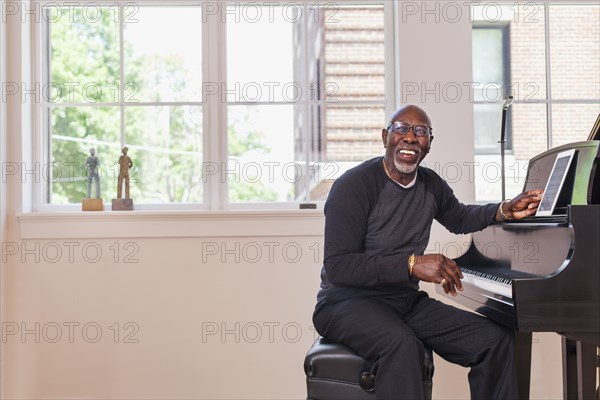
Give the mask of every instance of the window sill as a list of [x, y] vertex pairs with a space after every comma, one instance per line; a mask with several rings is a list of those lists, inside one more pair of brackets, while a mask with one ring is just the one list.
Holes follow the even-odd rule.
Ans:
[[209, 237], [240, 237], [273, 236], [283, 237], [296, 236], [319, 236], [323, 234], [324, 218], [322, 210], [232, 210], [228, 211], [128, 211], [27, 213], [17, 213], [21, 239], [60, 239], [145, 238]]

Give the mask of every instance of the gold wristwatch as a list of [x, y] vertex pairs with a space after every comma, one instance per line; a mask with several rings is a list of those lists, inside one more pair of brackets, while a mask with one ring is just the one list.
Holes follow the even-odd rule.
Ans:
[[415, 253], [412, 253], [409, 257], [408, 261], [409, 267], [409, 277], [412, 277], [413, 268], [416, 263], [416, 258]]

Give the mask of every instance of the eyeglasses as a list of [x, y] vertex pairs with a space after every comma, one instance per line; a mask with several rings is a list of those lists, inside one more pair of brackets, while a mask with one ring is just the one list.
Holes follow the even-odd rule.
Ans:
[[395, 121], [390, 123], [386, 128], [388, 131], [396, 134], [405, 135], [412, 129], [416, 137], [420, 137], [422, 138], [427, 137], [432, 133], [432, 128], [428, 126], [424, 125], [413, 125], [399, 121]]

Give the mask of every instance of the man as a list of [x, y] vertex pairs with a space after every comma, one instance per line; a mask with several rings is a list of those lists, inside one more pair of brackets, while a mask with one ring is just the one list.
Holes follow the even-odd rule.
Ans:
[[534, 214], [541, 199], [541, 190], [531, 191], [501, 203], [478, 206], [460, 204], [445, 181], [433, 171], [419, 165], [430, 149], [433, 139], [430, 119], [423, 110], [415, 106], [405, 106], [394, 113], [387, 128], [381, 132], [386, 155], [367, 161], [343, 174], [334, 184], [325, 205], [325, 249], [321, 288], [313, 319], [316, 330], [324, 337], [347, 345], [368, 361], [376, 378], [376, 399], [422, 399], [423, 343], [447, 360], [470, 368], [469, 379], [472, 399], [517, 399], [513, 332], [475, 314], [463, 311], [429, 298], [426, 293], [418, 290], [419, 280], [441, 284], [446, 292], [456, 296], [456, 290], [462, 290], [460, 268], [451, 260], [440, 254], [423, 255], [428, 243], [433, 218], [454, 233], [468, 233], [480, 230], [497, 221], [523, 218]]

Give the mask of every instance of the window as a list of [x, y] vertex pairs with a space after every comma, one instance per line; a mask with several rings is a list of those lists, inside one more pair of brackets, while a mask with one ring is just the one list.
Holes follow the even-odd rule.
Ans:
[[261, 207], [296, 207], [299, 202], [324, 200], [332, 180], [367, 157], [381, 154], [375, 132], [385, 124], [386, 109], [393, 105], [393, 76], [386, 74], [385, 61], [395, 59], [385, 38], [392, 35], [392, 23], [384, 23], [389, 2], [339, 3], [227, 3], [186, 1], [167, 6], [141, 2], [101, 5], [92, 2], [62, 7], [56, 3], [41, 4], [43, 17], [37, 37], [39, 42], [38, 74], [45, 90], [38, 108], [38, 155], [51, 171], [39, 187], [35, 209], [75, 209], [86, 193], [85, 161], [90, 147], [94, 147], [100, 160], [102, 198], [115, 198], [120, 148], [127, 146], [134, 165], [131, 174], [131, 195], [139, 209], [180, 207], [206, 209]]
[[500, 92], [489, 91], [488, 97], [478, 98], [476, 85], [474, 112], [476, 155], [476, 201], [495, 201], [501, 198], [500, 168], [497, 142], [500, 136], [502, 106], [509, 93], [516, 99], [510, 110], [507, 130], [509, 142], [507, 146], [506, 169], [507, 196], [517, 195], [522, 189], [529, 159], [547, 149], [567, 143], [586, 139], [600, 110], [600, 7], [596, 4], [571, 4], [567, 5], [532, 3], [498, 5], [490, 3], [473, 7], [473, 61], [474, 81], [491, 88], [502, 87]]
[[[473, 81], [478, 83], [473, 85], [474, 93], [474, 108], [475, 124], [478, 128], [478, 132], [475, 138], [475, 151], [479, 154], [498, 154], [500, 150], [497, 144], [499, 137], [497, 128], [501, 123], [501, 115], [497, 111], [496, 104], [489, 104], [490, 100], [496, 102], [498, 98], [505, 98], [509, 96], [504, 92], [511, 87], [510, 69], [509, 29], [508, 24], [488, 26], [474, 24], [473, 29]], [[511, 113], [509, 108], [506, 133], [506, 149], [510, 150], [512, 146], [510, 120]]]
[[[94, 147], [101, 162], [101, 187], [104, 197], [115, 197], [118, 168], [117, 162], [123, 146], [127, 146], [134, 161], [131, 177], [131, 195], [138, 203], [169, 203], [202, 202], [203, 187], [199, 173], [202, 160], [202, 51], [189, 51], [191, 43], [201, 43], [202, 8], [198, 7], [157, 7], [145, 6], [95, 7], [62, 8], [49, 6], [45, 10], [46, 64], [41, 67], [46, 80], [44, 86], [51, 90], [42, 105], [43, 131], [48, 137], [44, 150], [46, 159], [56, 166], [47, 184], [43, 201], [49, 204], [65, 204], [79, 202], [84, 196], [86, 172], [83, 164], [90, 147]], [[164, 30], [155, 29], [160, 25], [170, 27]]]

